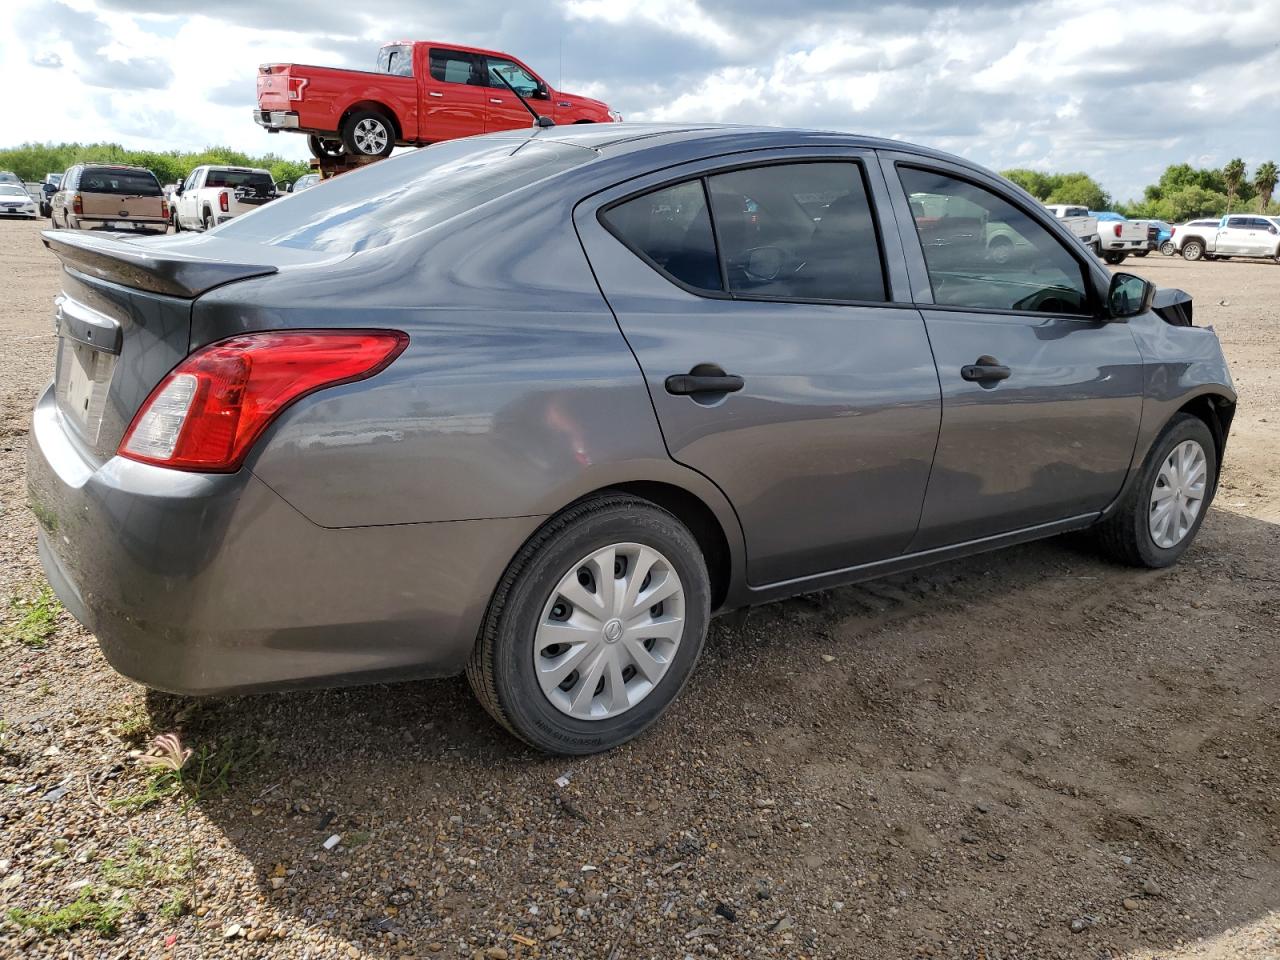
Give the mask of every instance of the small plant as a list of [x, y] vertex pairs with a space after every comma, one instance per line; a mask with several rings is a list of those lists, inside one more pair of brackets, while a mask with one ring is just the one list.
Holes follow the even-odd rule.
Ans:
[[130, 905], [128, 897], [108, 898], [107, 891], [87, 885], [72, 903], [56, 909], [46, 908], [33, 910], [15, 909], [9, 911], [8, 918], [20, 927], [34, 929], [46, 936], [60, 935], [76, 929], [87, 928], [95, 930], [102, 936], [112, 936], [118, 931], [119, 921]]
[[4, 636], [25, 646], [36, 649], [43, 648], [55, 631], [57, 619], [62, 609], [61, 604], [53, 593], [52, 589], [46, 586], [32, 599], [14, 597], [9, 604], [17, 617], [16, 621], [4, 627]]
[[111, 731], [122, 740], [133, 742], [142, 741], [151, 730], [152, 719], [146, 708], [141, 704], [134, 702], [128, 702], [123, 704], [117, 709], [115, 717], [110, 726]]
[[101, 870], [103, 880], [113, 887], [133, 889], [141, 889], [154, 886], [166, 886], [183, 881], [188, 875], [192, 852], [185, 848], [179, 861], [170, 861], [157, 854], [155, 849], [145, 850], [141, 840], [134, 838], [128, 842], [123, 860], [108, 859], [103, 862]]

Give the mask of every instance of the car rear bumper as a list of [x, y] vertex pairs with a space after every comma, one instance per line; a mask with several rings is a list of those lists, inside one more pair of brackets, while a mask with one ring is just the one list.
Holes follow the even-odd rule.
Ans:
[[254, 109], [253, 114], [255, 122], [268, 129], [275, 129], [295, 130], [300, 128], [299, 114], [295, 111], [273, 111]]
[[1153, 249], [1146, 239], [1136, 240], [1124, 240], [1112, 238], [1108, 239], [1104, 238], [1102, 241], [1102, 246], [1105, 251], [1110, 252], [1131, 251]]
[[114, 457], [97, 467], [64, 428], [51, 386], [36, 404], [28, 456], [28, 482], [32, 508], [40, 522], [39, 553], [51, 586], [72, 614], [96, 635], [107, 660], [121, 673], [151, 687], [189, 695], [454, 675], [465, 666], [491, 593], [509, 559], [538, 524], [537, 517], [331, 529], [318, 526], [298, 513], [247, 468], [229, 475], [185, 473]]

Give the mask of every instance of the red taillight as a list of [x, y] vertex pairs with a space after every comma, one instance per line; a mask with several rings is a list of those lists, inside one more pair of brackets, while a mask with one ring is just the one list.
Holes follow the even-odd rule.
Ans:
[[1170, 238], [1177, 234], [1176, 233], [1178, 228], [1175, 226], [1171, 228]]
[[229, 212], [229, 201], [228, 194], [224, 189], [219, 196], [219, 204], [222, 212]]
[[309, 82], [307, 78], [296, 78], [290, 77], [288, 80], [288, 97], [290, 101], [302, 101], [305, 88]]
[[227, 472], [237, 470], [254, 442], [277, 416], [299, 399], [318, 390], [371, 377], [391, 363], [407, 346], [408, 336], [398, 331], [281, 331], [238, 336], [202, 347], [182, 361], [152, 392], [133, 419], [117, 451], [119, 455], [138, 461], [192, 471]]
[[168, 204], [166, 200], [162, 199], [161, 204], [161, 208], [162, 218], [167, 220], [169, 217], [169, 209]]
[[73, 197], [73, 212], [77, 215], [81, 215], [83, 212], [83, 197], [77, 192]]
[[1121, 237], [1122, 229], [1122, 223], [1116, 223], [1113, 228], [1114, 236], [1118, 238]]

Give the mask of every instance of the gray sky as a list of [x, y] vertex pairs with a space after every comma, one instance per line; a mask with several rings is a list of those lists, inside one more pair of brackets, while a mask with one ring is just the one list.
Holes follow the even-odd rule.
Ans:
[[[379, 42], [396, 38], [452, 41], [514, 52], [562, 89], [603, 99], [629, 119], [715, 120], [852, 130], [936, 146], [996, 168], [1023, 166], [1060, 171], [1084, 168], [1121, 200], [1137, 195], [1169, 162], [1220, 165], [1232, 156], [1280, 161], [1280, 0], [988, 0], [879, 3], [862, 0], [553, 0], [525, 4], [414, 0], [6, 0], [10, 29], [0, 32], [0, 88], [6, 92], [0, 146], [30, 140], [116, 140], [135, 147], [196, 149], [213, 143], [304, 158], [303, 137], [265, 134], [250, 120], [257, 63], [292, 61], [370, 67]], [[12, 91], [34, 91], [35, 109], [17, 109]]]

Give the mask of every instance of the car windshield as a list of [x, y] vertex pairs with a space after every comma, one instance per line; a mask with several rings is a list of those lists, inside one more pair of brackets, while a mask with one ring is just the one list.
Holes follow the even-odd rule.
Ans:
[[597, 154], [584, 148], [552, 141], [478, 138], [447, 141], [350, 172], [231, 221], [219, 229], [224, 237], [334, 253], [350, 252], [382, 246], [411, 237], [482, 204], [594, 159]]
[[151, 171], [113, 168], [86, 168], [81, 176], [79, 188], [82, 192], [123, 195], [160, 196], [162, 192], [159, 183]]
[[27, 198], [28, 194], [24, 188], [8, 184], [0, 184], [0, 196], [19, 196]]
[[210, 169], [207, 173], [205, 187], [216, 187], [245, 188], [262, 195], [268, 195], [275, 192], [275, 183], [267, 172], [244, 170], [228, 170]]
[[13, 173], [6, 171], [0, 171], [0, 183], [8, 183], [21, 185], [22, 181]]

